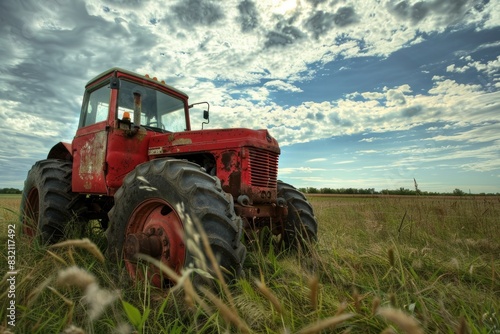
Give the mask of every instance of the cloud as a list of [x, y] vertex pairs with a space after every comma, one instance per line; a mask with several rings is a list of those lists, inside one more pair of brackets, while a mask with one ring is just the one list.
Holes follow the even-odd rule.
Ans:
[[315, 12], [312, 16], [307, 19], [305, 23], [305, 27], [313, 34], [314, 38], [318, 39], [321, 36], [325, 34], [333, 28], [334, 24], [334, 20], [335, 14], [326, 12], [320, 10], [320, 11]]
[[[385, 88], [377, 87], [327, 96], [303, 97], [311, 93], [306, 84], [324, 74], [324, 66], [339, 60], [339, 69], [360, 71], [348, 59], [383, 59], [398, 51], [420, 43], [442, 31], [500, 26], [500, 6], [499, 2], [446, 1], [387, 1], [375, 6], [372, 2], [311, 0], [280, 2], [242, 0], [230, 0], [222, 5], [216, 1], [196, 0], [162, 2], [129, 0], [28, 1], [4, 1], [0, 2], [0, 116], [8, 130], [0, 134], [0, 140], [11, 142], [15, 136], [15, 148], [3, 146], [0, 150], [0, 158], [8, 159], [21, 147], [23, 163], [43, 157], [52, 145], [61, 140], [71, 141], [77, 126], [84, 87], [89, 78], [115, 65], [140, 73], [150, 73], [187, 92], [194, 101], [210, 101], [215, 108], [210, 120], [218, 127], [269, 127], [283, 146], [337, 136], [407, 129], [432, 122], [462, 125], [465, 119], [479, 129], [497, 118], [500, 58], [488, 61], [474, 57], [451, 60], [433, 78], [433, 87], [424, 88], [400, 82]], [[454, 76], [472, 71], [480, 73], [483, 83], [469, 83]], [[201, 124], [200, 115], [193, 115], [193, 124]], [[284, 92], [287, 98], [280, 101], [274, 98]], [[16, 168], [15, 162], [9, 162], [6, 169]], [[495, 48], [497, 44], [491, 43], [483, 48]]]
[[254, 2], [249, 0], [244, 0], [239, 3], [237, 7], [239, 12], [240, 16], [236, 21], [240, 23], [241, 27], [241, 30], [243, 33], [251, 31], [258, 27], [259, 21], [259, 14], [256, 6]]
[[304, 162], [308, 163], [315, 162], [320, 162], [327, 161], [327, 159], [325, 158], [317, 158], [313, 159], [310, 159]]
[[441, 135], [433, 137], [433, 140], [440, 141], [450, 141], [472, 143], [491, 143], [498, 147], [499, 141], [500, 126], [500, 122], [496, 121], [488, 123], [477, 124], [468, 129], [465, 129], [459, 132], [455, 133], [451, 135]]
[[340, 161], [332, 163], [335, 165], [344, 164], [349, 164], [355, 162], [355, 160], [346, 160], [344, 161]]
[[301, 167], [293, 168], [285, 167], [279, 169], [279, 173], [280, 175], [284, 175], [295, 174], [299, 172], [302, 173], [306, 173], [308, 174], [319, 171], [326, 171], [326, 169], [319, 168]]
[[364, 138], [358, 141], [361, 142], [366, 142], [370, 143], [377, 140], [381, 140], [383, 138], [371, 137], [369, 138]]
[[469, 69], [471, 68], [469, 66], [457, 67], [456, 68], [455, 64], [452, 64], [448, 66], [447, 65], [446, 70], [447, 72], [462, 73], [463, 73]]
[[[403, 130], [433, 122], [459, 123], [466, 119], [481, 127], [488, 121], [493, 121], [497, 119], [499, 92], [483, 91], [479, 85], [471, 84], [460, 84], [451, 79], [439, 80], [434, 85], [425, 95], [421, 94], [409, 93], [413, 90], [407, 84], [402, 88], [386, 89], [382, 92], [360, 92], [360, 96], [377, 96], [388, 101], [399, 101], [399, 103], [392, 102], [385, 105], [379, 103], [375, 100], [366, 100], [357, 101], [349, 99], [338, 99], [331, 102], [305, 102], [298, 106], [293, 106], [286, 108], [273, 103], [267, 103], [265, 108], [266, 112], [260, 114], [260, 119], [242, 119], [242, 123], [249, 125], [254, 124], [274, 124], [271, 133], [284, 145], [289, 145], [294, 143], [305, 142], [347, 134], [351, 134], [367, 132], [382, 132], [390, 130]], [[250, 115], [251, 106], [243, 115]], [[318, 122], [319, 117], [322, 121]]]
[[420, 105], [415, 105], [401, 110], [401, 115], [404, 117], [410, 118], [417, 115], [423, 111], [423, 107]]
[[481, 74], [491, 78], [497, 83], [500, 79], [500, 74], [499, 76], [500, 68], [500, 56], [493, 60], [485, 62], [478, 61], [474, 61], [472, 57], [468, 56], [461, 59], [468, 61], [465, 65], [461, 66], [457, 66], [456, 64], [452, 64], [446, 67], [446, 71], [452, 73], [458, 73], [462, 74], [470, 70], [474, 70]]
[[264, 86], [270, 89], [278, 90], [282, 91], [299, 92], [303, 92], [303, 90], [289, 83], [285, 82], [281, 80], [273, 80], [265, 83]]
[[305, 37], [304, 33], [303, 33], [297, 28], [293, 26], [287, 25], [282, 27], [278, 30], [267, 32], [267, 39], [264, 45], [266, 47], [274, 47], [287, 46], [292, 44], [296, 41], [301, 39]]
[[172, 6], [171, 9], [174, 15], [169, 17], [175, 17], [179, 22], [181, 26], [190, 30], [194, 25], [205, 26], [210, 26], [223, 19], [224, 15], [221, 7], [213, 2], [205, 0], [185, 0]]
[[348, 26], [357, 22], [358, 20], [357, 16], [353, 7], [340, 7], [333, 16], [333, 20], [336, 25], [340, 27], [344, 27]]
[[425, 2], [421, 1], [404, 1], [391, 1], [388, 6], [391, 12], [398, 17], [404, 19], [411, 21], [413, 24], [417, 24], [422, 21], [429, 20], [435, 21], [440, 24], [453, 24], [464, 19], [464, 17], [468, 12], [475, 11], [480, 11], [479, 7], [475, 6], [473, 2], [465, 0], [437, 0]]

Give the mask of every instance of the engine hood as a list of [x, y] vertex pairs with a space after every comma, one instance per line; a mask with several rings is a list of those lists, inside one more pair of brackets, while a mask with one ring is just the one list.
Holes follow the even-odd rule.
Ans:
[[259, 130], [255, 130], [243, 128], [235, 128], [233, 129], [221, 129], [201, 130], [180, 132], [154, 136], [150, 139], [149, 146], [149, 155], [153, 156], [173, 154], [203, 152], [215, 150], [221, 150], [229, 148], [250, 147], [255, 147], [271, 151], [280, 154], [280, 149], [276, 139], [271, 136], [267, 130], [263, 129]]

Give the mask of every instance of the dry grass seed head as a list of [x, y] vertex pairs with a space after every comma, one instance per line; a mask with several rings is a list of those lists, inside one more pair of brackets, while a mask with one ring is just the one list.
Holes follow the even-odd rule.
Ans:
[[68, 264], [63, 258], [52, 252], [48, 250], [46, 250], [47, 254], [49, 255], [57, 261], [64, 265], [65, 266], [69, 265]]
[[76, 266], [72, 266], [64, 269], [58, 272], [58, 277], [57, 275], [56, 283], [61, 286], [74, 286], [79, 288], [84, 291], [89, 285], [97, 283], [94, 276], [85, 270], [80, 268]]
[[269, 300], [275, 309], [275, 310], [281, 314], [283, 311], [281, 304], [277, 297], [273, 294], [271, 290], [269, 290], [265, 283], [257, 280], [255, 282], [257, 287], [262, 294]]
[[337, 316], [343, 313], [344, 313], [344, 312], [348, 306], [349, 305], [345, 302], [342, 302], [339, 306], [338, 310], [336, 312], [335, 316]]
[[91, 241], [87, 238], [83, 238], [85, 239], [76, 239], [63, 241], [53, 245], [49, 247], [51, 248], [74, 247], [82, 248], [86, 250], [90, 253], [97, 259], [104, 264], [105, 260], [104, 256], [97, 246]]
[[117, 327], [113, 329], [112, 333], [115, 334], [130, 334], [135, 333], [128, 323], [119, 323]]
[[403, 311], [391, 308], [379, 308], [378, 314], [387, 320], [394, 323], [403, 330], [406, 334], [425, 334], [421, 328], [416, 320], [412, 317], [403, 312]]
[[97, 319], [102, 313], [108, 305], [118, 298], [118, 293], [109, 291], [105, 289], [100, 288], [94, 276], [85, 270], [75, 266], [73, 266], [59, 271], [56, 283], [61, 286], [74, 286], [85, 292], [84, 293], [83, 300], [89, 307], [88, 316], [91, 321]]
[[103, 313], [106, 308], [118, 298], [119, 294], [115, 292], [100, 288], [97, 284], [91, 284], [86, 288], [85, 293], [83, 300], [89, 305], [88, 316], [91, 321], [95, 320]]
[[390, 304], [392, 307], [396, 307], [397, 305], [396, 297], [394, 293], [390, 293], [389, 297], [390, 303]]
[[321, 320], [316, 323], [307, 326], [297, 332], [297, 334], [308, 334], [319, 333], [324, 330], [328, 329], [332, 329], [343, 322], [353, 317], [355, 315], [351, 313], [343, 314], [331, 317]]
[[29, 307], [38, 297], [43, 290], [52, 282], [53, 278], [51, 277], [49, 277], [42, 282], [35, 288], [31, 291], [27, 298], [27, 306]]
[[199, 288], [203, 293], [215, 306], [226, 321], [226, 322], [231, 323], [237, 327], [242, 333], [252, 333], [245, 321], [237, 314], [235, 310], [229, 307], [220, 299], [216, 296], [209, 290], [203, 287]]
[[310, 298], [311, 307], [313, 310], [317, 310], [318, 306], [318, 302], [319, 284], [319, 280], [317, 276], [312, 276], [309, 278]]
[[85, 334], [86, 332], [81, 328], [75, 326], [75, 325], [71, 325], [65, 329], [62, 333], [63, 334]]
[[375, 316], [379, 308], [381, 300], [377, 297], [375, 297], [372, 302], [372, 307], [371, 314]]
[[466, 334], [470, 331], [468, 331], [468, 327], [466, 321], [464, 317], [461, 317], [460, 320], [460, 322], [456, 332], [458, 334]]
[[12, 332], [8, 329], [0, 325], [0, 333], [3, 334], [15, 334]]
[[383, 334], [397, 334], [397, 332], [393, 329], [389, 327], [387, 328], [386, 328], [380, 333]]
[[361, 297], [357, 289], [354, 289], [352, 298], [353, 298], [354, 303], [354, 307], [357, 313], [361, 313]]
[[395, 263], [395, 259], [394, 250], [393, 248], [389, 248], [388, 251], [388, 256], [389, 262], [391, 267], [394, 267]]

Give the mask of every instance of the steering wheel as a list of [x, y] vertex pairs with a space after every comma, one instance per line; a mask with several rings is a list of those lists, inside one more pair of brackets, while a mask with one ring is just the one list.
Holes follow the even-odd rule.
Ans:
[[164, 131], [165, 129], [165, 128], [164, 124], [158, 121], [152, 121], [148, 123], [147, 122], [147, 126], [149, 126], [163, 129]]

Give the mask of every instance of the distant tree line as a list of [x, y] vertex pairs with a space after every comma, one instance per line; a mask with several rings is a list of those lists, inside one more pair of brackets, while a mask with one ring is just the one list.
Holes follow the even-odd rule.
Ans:
[[386, 189], [377, 192], [374, 188], [323, 188], [308, 187], [306, 188], [299, 188], [298, 190], [304, 193], [311, 194], [345, 194], [374, 195], [408, 195], [437, 196], [466, 196], [470, 195], [493, 196], [499, 196], [500, 193], [480, 193], [476, 194], [468, 193], [462, 190], [457, 188], [450, 192], [434, 192], [422, 191], [419, 189], [413, 190], [401, 187], [401, 188], [392, 190]]
[[22, 192], [21, 190], [13, 188], [3, 188], [1, 189], [0, 190], [0, 194], [21, 194]]
[[[371, 195], [411, 195], [434, 196], [441, 196], [445, 195], [452, 196], [466, 196], [470, 195], [491, 196], [500, 196], [500, 193], [481, 193], [475, 194], [469, 193], [457, 188], [452, 191], [453, 192], [445, 193], [422, 191], [420, 189], [412, 190], [403, 187], [393, 190], [385, 189], [377, 192], [374, 188], [322, 188], [308, 187], [306, 188], [298, 188], [299, 191], [309, 194], [348, 194]], [[13, 188], [0, 188], [0, 194], [22, 194], [21, 190]]]

